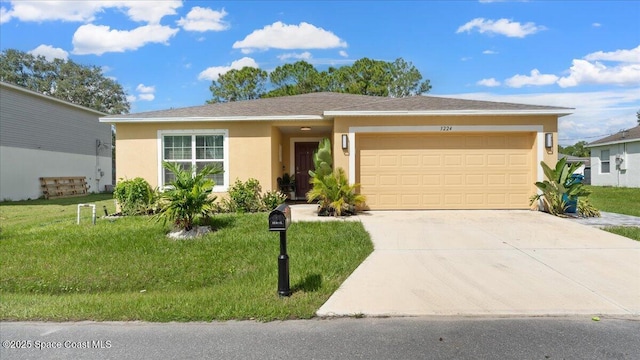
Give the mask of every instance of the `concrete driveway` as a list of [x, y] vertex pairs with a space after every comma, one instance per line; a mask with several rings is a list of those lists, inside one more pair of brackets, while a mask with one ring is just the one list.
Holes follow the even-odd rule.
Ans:
[[640, 243], [599, 229], [539, 212], [525, 211], [372, 211], [359, 216], [366, 230], [371, 234], [375, 250], [316, 313], [320, 316], [365, 315], [379, 316], [426, 315], [594, 315], [603, 314], [640, 316]]

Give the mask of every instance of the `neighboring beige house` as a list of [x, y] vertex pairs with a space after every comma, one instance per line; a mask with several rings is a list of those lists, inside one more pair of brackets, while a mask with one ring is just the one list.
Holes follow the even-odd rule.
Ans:
[[101, 112], [28, 90], [28, 89], [0, 81], [0, 200], [12, 200], [35, 199], [43, 195], [39, 177], [85, 177], [90, 192], [100, 192], [112, 187], [112, 174], [111, 125], [98, 122], [99, 117], [107, 115]]
[[591, 176], [591, 185], [605, 186], [640, 187], [640, 125], [636, 127], [626, 130], [620, 132], [592, 142], [586, 146], [591, 149], [591, 162], [593, 169]]
[[217, 163], [226, 171], [218, 177], [214, 191], [224, 193], [233, 181], [256, 178], [265, 190], [277, 189], [277, 178], [288, 172], [296, 177], [296, 197], [302, 199], [309, 188], [308, 170], [313, 167], [311, 157], [322, 137], [331, 139], [335, 167], [344, 168], [351, 183], [360, 183], [370, 209], [529, 209], [529, 197], [537, 192], [533, 182], [544, 179], [539, 161], [555, 164], [557, 157], [557, 118], [572, 113], [572, 109], [564, 108], [422, 96], [391, 98], [332, 93], [313, 93], [303, 95], [207, 105], [134, 114], [102, 117], [100, 121], [117, 125], [117, 178], [144, 177], [153, 187], [167, 184], [168, 175], [162, 168], [162, 161], [173, 161], [196, 165]]

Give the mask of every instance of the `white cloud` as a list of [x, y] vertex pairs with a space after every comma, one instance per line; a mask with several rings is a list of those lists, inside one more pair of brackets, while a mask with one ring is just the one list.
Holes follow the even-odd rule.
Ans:
[[69, 53], [61, 48], [55, 48], [49, 45], [42, 44], [27, 53], [36, 56], [43, 56], [50, 62], [57, 58], [63, 60], [67, 60]]
[[138, 95], [138, 100], [147, 101], [153, 101], [155, 98], [155, 94], [143, 93]]
[[198, 77], [199, 80], [217, 80], [220, 75], [224, 74], [230, 70], [234, 69], [239, 70], [245, 67], [250, 67], [259, 68], [259, 67], [255, 60], [248, 57], [244, 57], [240, 59], [234, 61], [228, 66], [218, 66], [210, 67], [201, 72]]
[[506, 19], [492, 20], [487, 20], [483, 18], [476, 18], [461, 26], [457, 29], [456, 33], [469, 32], [476, 30], [480, 33], [497, 34], [512, 37], [524, 38], [524, 37], [546, 29], [544, 26], [538, 26], [531, 22], [523, 24]]
[[143, 101], [153, 101], [155, 98], [155, 86], [146, 86], [141, 83], [135, 88], [138, 93], [136, 97], [136, 95], [128, 95], [126, 99], [130, 102]]
[[596, 27], [601, 27], [601, 24], [596, 22], [592, 23], [592, 26], [598, 28]]
[[489, 50], [484, 50], [482, 53], [486, 55], [490, 55], [497, 54], [499, 53], [497, 51]]
[[517, 88], [530, 85], [539, 86], [555, 84], [558, 80], [558, 76], [551, 74], [541, 74], [538, 69], [534, 69], [530, 71], [530, 76], [524, 75], [519, 74], [505, 80], [505, 84], [510, 87]]
[[276, 22], [271, 25], [267, 25], [263, 29], [255, 30], [240, 41], [236, 41], [233, 45], [233, 49], [240, 49], [244, 53], [250, 53], [256, 50], [267, 50], [272, 48], [279, 49], [325, 49], [341, 47], [346, 48], [348, 44], [333, 33], [305, 22], [302, 22], [298, 25], [288, 25], [281, 22]]
[[348, 57], [348, 53], [346, 51], [342, 50], [340, 50], [339, 53], [339, 55], [346, 58]]
[[305, 60], [309, 60], [312, 58], [312, 54], [309, 52], [305, 52], [301, 53], [288, 53], [280, 55], [278, 57], [281, 61], [285, 61], [290, 59]]
[[583, 58], [586, 60], [593, 61], [601, 60], [602, 61], [612, 61], [619, 62], [636, 63], [640, 63], [640, 45], [634, 49], [626, 50], [626, 49], [609, 52], [598, 51], [587, 55]]
[[90, 54], [101, 55], [107, 52], [123, 52], [129, 50], [135, 50], [149, 43], [158, 43], [167, 44], [168, 40], [180, 30], [160, 25], [147, 25], [139, 27], [129, 31], [112, 29], [108, 26], [88, 24], [79, 27], [74, 34], [72, 41], [74, 48], [73, 53], [80, 55]]
[[95, 16], [106, 9], [111, 8], [124, 9], [128, 17], [134, 21], [146, 22], [152, 24], [158, 24], [164, 16], [176, 14], [176, 9], [182, 6], [182, 0], [144, 1], [128, 0], [102, 1], [29, 1], [25, 0], [19, 1], [11, 1], [12, 8], [2, 11], [2, 23], [14, 18], [26, 22], [61, 21], [88, 23], [95, 20]]
[[6, 8], [2, 7], [0, 7], [0, 24], [2, 24], [10, 21], [12, 18], [13, 17], [11, 13]]
[[559, 118], [559, 136], [562, 145], [573, 144], [580, 140], [593, 141], [605, 135], [615, 133], [622, 129], [633, 127], [637, 125], [636, 112], [640, 107], [640, 91], [635, 88], [592, 92], [568, 92], [501, 95], [489, 93], [469, 93], [440, 95], [442, 96], [480, 100], [505, 102], [575, 108], [573, 114]]
[[148, 24], [159, 24], [160, 20], [165, 16], [177, 14], [176, 9], [182, 7], [182, 0], [141, 1], [132, 0], [128, 1], [105, 1], [103, 4], [107, 7], [112, 4], [120, 8], [127, 8], [127, 14], [131, 20], [150, 23]]
[[488, 87], [496, 87], [501, 85], [501, 83], [494, 78], [488, 78], [486, 79], [482, 79], [475, 84]]
[[177, 23], [187, 31], [195, 31], [199, 32], [214, 31], [222, 31], [229, 28], [229, 24], [222, 19], [228, 14], [224, 9], [220, 11], [216, 11], [211, 9], [194, 6], [191, 10], [185, 17], [180, 19]]
[[155, 91], [155, 86], [145, 86], [145, 85], [141, 83], [136, 88], [137, 91], [141, 93], [154, 93]]
[[587, 84], [606, 84], [626, 86], [637, 86], [640, 82], [640, 64], [628, 64], [609, 67], [599, 62], [592, 63], [586, 60], [574, 59], [572, 65], [569, 70], [569, 75], [558, 80], [558, 85], [564, 88]]

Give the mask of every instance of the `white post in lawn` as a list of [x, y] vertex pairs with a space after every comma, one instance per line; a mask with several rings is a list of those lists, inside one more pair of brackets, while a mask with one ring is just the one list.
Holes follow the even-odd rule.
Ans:
[[94, 226], [96, 223], [96, 205], [94, 204], [78, 204], [77, 207], [77, 223], [79, 226], [80, 222], [80, 212], [82, 207], [91, 207], [92, 209], [92, 222]]

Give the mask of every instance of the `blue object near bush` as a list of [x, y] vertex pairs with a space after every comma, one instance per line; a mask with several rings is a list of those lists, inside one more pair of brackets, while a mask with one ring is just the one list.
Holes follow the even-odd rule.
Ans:
[[[566, 213], [576, 213], [577, 211], [577, 207], [578, 197], [572, 200], [566, 195], [568, 194], [563, 194], [563, 200], [567, 205]], [[567, 185], [571, 185], [573, 184], [580, 183], [584, 180], [584, 176], [580, 174], [572, 174], [569, 181], [568, 181]]]

